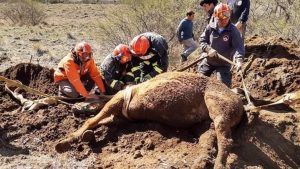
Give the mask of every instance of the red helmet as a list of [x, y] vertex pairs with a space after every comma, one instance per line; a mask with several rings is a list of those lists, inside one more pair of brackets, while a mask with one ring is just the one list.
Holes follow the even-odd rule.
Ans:
[[130, 43], [131, 52], [134, 54], [142, 56], [143, 55], [145, 55], [150, 46], [150, 43], [146, 36], [142, 35], [138, 35], [140, 36], [136, 36]]
[[90, 44], [86, 42], [81, 42], [76, 45], [74, 50], [75, 50], [77, 56], [79, 56], [82, 61], [86, 61], [90, 59], [92, 56], [92, 49]]
[[114, 50], [113, 52], [113, 56], [116, 57], [119, 62], [123, 64], [128, 62], [131, 61], [131, 56], [132, 58], [131, 53], [129, 47], [129, 46], [123, 44], [119, 44]]
[[222, 3], [218, 4], [214, 9], [214, 15], [213, 13], [214, 17], [215, 17], [221, 20], [228, 19], [230, 18], [231, 11], [229, 5]]

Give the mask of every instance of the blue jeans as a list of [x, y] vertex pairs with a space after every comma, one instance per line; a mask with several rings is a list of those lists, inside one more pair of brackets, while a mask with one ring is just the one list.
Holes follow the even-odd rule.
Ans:
[[188, 39], [184, 40], [183, 39], [182, 43], [184, 50], [182, 54], [186, 57], [187, 57], [193, 52], [197, 49], [198, 45], [197, 44], [193, 38]]

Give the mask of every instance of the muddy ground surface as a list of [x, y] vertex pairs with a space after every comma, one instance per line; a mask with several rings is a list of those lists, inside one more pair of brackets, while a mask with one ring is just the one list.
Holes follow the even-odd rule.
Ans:
[[[21, 107], [18, 101], [13, 99], [9, 94], [4, 91], [4, 83], [0, 82], [0, 88], [0, 168], [189, 168], [194, 167], [203, 162], [207, 163], [207, 168], [212, 168], [217, 151], [215, 135], [211, 122], [207, 121], [188, 129], [177, 129], [152, 122], [131, 122], [124, 119], [120, 119], [111, 124], [99, 127], [95, 130], [96, 136], [96, 142], [91, 144], [85, 143], [73, 144], [70, 151], [60, 154], [54, 151], [54, 146], [57, 141], [78, 128], [89, 116], [74, 116], [69, 105], [60, 104], [43, 108], [37, 111], [21, 111]], [[240, 124], [233, 130], [234, 146], [227, 160], [227, 168], [300, 168], [300, 108], [299, 104], [292, 108], [282, 105], [245, 116]], [[263, 38], [255, 36], [247, 40], [247, 59], [243, 67], [245, 74], [245, 81], [254, 102], [257, 105], [277, 100], [284, 93], [300, 90], [300, 48], [290, 41], [279, 38]], [[16, 79], [29, 86], [51, 95], [57, 95], [57, 85], [53, 83], [53, 70], [39, 65], [21, 63], [2, 71], [1, 75], [11, 79]], [[234, 87], [241, 87], [241, 78], [234, 73]], [[23, 93], [25, 97], [31, 99], [37, 99], [37, 96]]]

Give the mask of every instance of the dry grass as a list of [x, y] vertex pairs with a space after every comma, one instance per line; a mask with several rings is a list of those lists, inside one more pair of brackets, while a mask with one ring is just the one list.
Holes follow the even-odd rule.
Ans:
[[46, 16], [44, 12], [44, 10], [38, 2], [31, 0], [12, 0], [7, 3], [5, 8], [1, 9], [1, 10], [0, 14], [3, 19], [11, 25], [36, 25], [40, 23], [44, 20]]

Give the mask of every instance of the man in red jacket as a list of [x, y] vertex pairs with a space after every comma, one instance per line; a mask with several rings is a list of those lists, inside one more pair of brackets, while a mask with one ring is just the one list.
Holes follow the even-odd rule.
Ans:
[[72, 98], [76, 98], [81, 95], [87, 99], [92, 98], [96, 98], [96, 96], [88, 93], [96, 84], [103, 95], [105, 92], [105, 88], [101, 76], [100, 72], [98, 70], [94, 60], [92, 57], [92, 49], [90, 44], [86, 42], [79, 42], [71, 51], [71, 52], [60, 61], [56, 70], [54, 74], [54, 81], [59, 84], [59, 93], [65, 96]]

